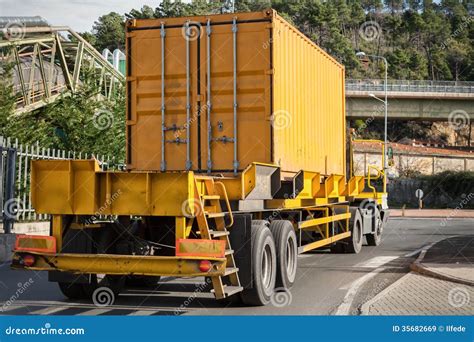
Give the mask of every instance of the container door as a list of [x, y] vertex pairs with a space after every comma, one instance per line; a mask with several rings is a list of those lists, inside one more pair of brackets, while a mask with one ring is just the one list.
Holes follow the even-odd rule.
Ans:
[[244, 22], [234, 21], [212, 24], [212, 18], [203, 24], [203, 33], [201, 37], [201, 68], [202, 99], [200, 133], [200, 158], [202, 167], [209, 172], [237, 172], [244, 169], [252, 162], [271, 162], [271, 84], [272, 80], [271, 65], [271, 25], [268, 21]]
[[165, 171], [198, 169], [198, 139], [197, 120], [199, 105], [198, 69], [199, 27], [191, 25], [168, 27], [164, 25], [161, 27], [132, 31], [127, 35], [128, 65], [128, 107], [127, 134], [128, 148], [127, 155], [130, 168], [140, 170], [160, 170]]

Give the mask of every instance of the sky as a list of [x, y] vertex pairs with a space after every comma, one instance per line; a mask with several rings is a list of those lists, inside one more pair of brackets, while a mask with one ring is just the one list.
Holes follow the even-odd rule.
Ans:
[[148, 5], [153, 8], [157, 7], [160, 1], [158, 0], [56, 0], [0, 0], [0, 16], [41, 16], [47, 20], [51, 25], [58, 26], [68, 26], [78, 32], [90, 31], [94, 22], [99, 16], [114, 11], [121, 14], [128, 12], [134, 8], [139, 9], [144, 5]]

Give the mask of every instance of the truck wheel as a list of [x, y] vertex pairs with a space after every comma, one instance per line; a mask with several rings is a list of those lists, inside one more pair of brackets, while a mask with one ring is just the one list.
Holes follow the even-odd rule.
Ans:
[[383, 228], [383, 222], [381, 216], [380, 210], [376, 206], [374, 210], [375, 210], [373, 222], [375, 226], [374, 233], [366, 235], [367, 244], [370, 246], [376, 246], [380, 245], [382, 236]]
[[58, 283], [60, 290], [63, 294], [65, 296], [69, 299], [75, 300], [82, 299], [87, 299], [88, 297], [83, 288], [82, 284], [76, 283], [72, 283], [58, 282]]
[[91, 274], [92, 279], [90, 284], [83, 284], [84, 291], [88, 297], [93, 299], [94, 293], [97, 289], [102, 288], [106, 288], [110, 290], [109, 293], [113, 293], [114, 296], [118, 296], [124, 286], [125, 281], [125, 277], [121, 276], [117, 276], [101, 274]]
[[348, 253], [354, 253], [356, 254], [360, 252], [362, 248], [363, 236], [363, 231], [362, 218], [361, 214], [359, 210], [357, 210], [354, 215], [354, 218], [350, 220], [351, 236], [347, 239], [347, 243], [345, 246], [345, 251]]
[[276, 283], [276, 287], [282, 287], [289, 290], [293, 285], [296, 277], [297, 261], [297, 239], [292, 223], [286, 220], [273, 220], [269, 227], [273, 235], [276, 247], [277, 266]]
[[276, 249], [272, 234], [268, 226], [268, 221], [256, 220], [252, 222], [251, 232], [252, 256], [251, 266], [252, 268], [252, 288], [244, 290], [241, 295], [243, 303], [247, 305], [259, 306], [268, 304], [274, 293], [276, 278]]
[[345, 252], [345, 248], [344, 244], [340, 243], [334, 243], [330, 248], [331, 253], [338, 254], [346, 253]]
[[143, 287], [156, 287], [160, 279], [160, 276], [128, 276], [125, 281], [126, 285], [130, 286]]

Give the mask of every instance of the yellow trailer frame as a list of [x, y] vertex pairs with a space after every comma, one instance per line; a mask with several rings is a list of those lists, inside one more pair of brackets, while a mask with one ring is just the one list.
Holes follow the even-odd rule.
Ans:
[[[222, 277], [229, 276], [236, 288], [240, 288], [238, 272], [232, 252], [227, 253], [226, 246], [231, 252], [228, 228], [233, 228], [234, 214], [242, 212], [231, 208], [231, 202], [240, 202], [252, 197], [252, 193], [267, 189], [270, 185], [263, 180], [260, 170], [267, 169], [274, 173], [278, 182], [282, 182], [279, 167], [271, 164], [253, 163], [240, 174], [229, 176], [202, 175], [191, 171], [183, 172], [130, 172], [102, 171], [96, 160], [38, 160], [32, 162], [31, 193], [33, 206], [38, 213], [51, 215], [51, 235], [55, 240], [56, 252], [39, 252], [34, 243], [40, 243], [42, 239], [31, 239], [25, 244], [32, 247], [31, 251], [23, 249], [15, 251], [12, 264], [14, 268], [66, 272], [80, 274], [138, 275], [187, 277], [194, 276], [208, 276], [212, 279], [216, 297], [223, 298], [227, 296]], [[309, 232], [319, 238], [315, 241], [298, 246], [298, 254], [329, 245], [351, 237], [349, 204], [354, 201], [369, 200], [380, 205], [386, 198], [385, 172], [370, 164], [367, 176], [353, 176], [347, 182], [343, 175], [322, 175], [316, 172], [301, 171], [291, 179], [298, 179], [298, 190], [295, 184], [288, 181], [293, 188], [282, 196], [264, 198], [262, 210], [251, 210], [257, 219], [264, 212], [299, 212], [307, 214], [307, 218], [293, 222], [296, 233]], [[105, 224], [93, 219], [100, 217], [173, 217], [176, 242], [187, 254], [168, 256], [96, 254], [78, 254], [61, 252], [63, 246], [64, 218], [72, 216], [77, 218], [69, 225], [69, 229], [101, 229]], [[376, 170], [375, 180], [384, 177], [384, 192], [378, 192], [372, 183]], [[35, 265], [28, 266], [23, 259], [27, 254], [35, 257]], [[340, 222], [338, 233], [330, 230], [330, 223]], [[200, 268], [202, 261], [211, 265], [204, 271]], [[197, 236], [190, 236], [194, 226], [198, 226]], [[80, 217], [93, 218], [84, 221]], [[215, 222], [211, 229], [210, 220]], [[196, 244], [202, 240], [205, 244]]]

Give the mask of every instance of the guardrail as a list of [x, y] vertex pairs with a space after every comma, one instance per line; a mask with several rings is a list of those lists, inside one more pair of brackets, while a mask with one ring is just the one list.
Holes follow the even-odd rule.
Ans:
[[[387, 87], [388, 92], [422, 92], [427, 93], [431, 92], [438, 93], [474, 93], [474, 82], [458, 81], [441, 81], [419, 80], [388, 80]], [[346, 91], [375, 92], [384, 92], [384, 79], [346, 79]]]

